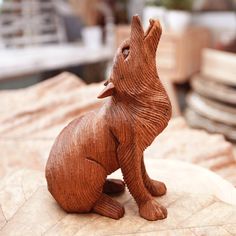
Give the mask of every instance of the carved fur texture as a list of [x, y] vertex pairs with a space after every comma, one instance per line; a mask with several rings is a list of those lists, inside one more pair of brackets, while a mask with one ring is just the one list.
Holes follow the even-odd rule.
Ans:
[[[98, 110], [90, 112], [83, 116], [74, 120], [62, 130], [52, 147], [46, 168], [46, 177], [49, 191], [61, 207], [66, 211], [72, 213], [84, 213], [93, 212], [116, 219], [121, 218], [124, 214], [124, 208], [120, 203], [112, 199], [109, 194], [116, 193], [124, 191], [125, 183], [138, 205], [140, 216], [148, 220], [164, 219], [167, 215], [167, 210], [156, 201], [154, 197], [166, 194], [166, 188], [164, 183], [151, 179], [146, 172], [143, 157], [143, 152], [153, 141], [158, 134], [166, 127], [171, 116], [171, 104], [166, 92], [158, 76], [156, 66], [156, 52], [161, 33], [161, 27], [159, 21], [151, 20], [148, 30], [144, 33], [139, 17], [133, 16], [131, 27], [131, 34], [130, 39], [124, 42], [118, 49], [114, 60], [113, 69], [104, 89], [99, 96], [99, 98], [110, 96], [106, 103]], [[124, 182], [119, 180], [108, 180], [107, 176], [120, 168], [124, 178]]]

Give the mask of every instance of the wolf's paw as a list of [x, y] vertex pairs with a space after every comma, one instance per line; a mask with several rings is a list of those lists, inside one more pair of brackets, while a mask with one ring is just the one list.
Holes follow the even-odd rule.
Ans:
[[151, 180], [151, 182], [147, 187], [149, 191], [152, 196], [161, 196], [165, 194], [166, 194], [167, 189], [164, 183], [159, 181], [153, 180]]
[[146, 202], [147, 203], [140, 204], [139, 209], [140, 216], [146, 219], [151, 221], [164, 219], [165, 218], [167, 217], [167, 209], [158, 203], [153, 199]]
[[95, 204], [95, 205], [92, 210], [92, 212], [111, 218], [115, 219], [119, 219], [124, 216], [125, 210], [124, 212], [124, 208], [120, 203], [103, 193], [99, 199]]

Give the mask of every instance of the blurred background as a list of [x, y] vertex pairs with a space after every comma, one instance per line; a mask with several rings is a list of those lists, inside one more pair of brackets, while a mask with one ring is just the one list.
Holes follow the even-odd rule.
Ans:
[[[233, 188], [236, 184], [236, 14], [236, 0], [10, 0], [0, 0], [0, 235], [78, 235], [96, 230], [96, 235], [132, 234], [130, 225], [134, 222], [135, 233], [140, 235], [146, 231], [154, 236], [154, 228], [159, 228], [161, 235], [186, 235], [236, 235], [235, 216], [236, 209], [229, 204], [225, 205], [215, 199], [233, 199]], [[160, 77], [170, 97], [173, 109], [173, 116], [168, 126], [153, 142], [144, 153], [149, 172], [161, 177], [161, 181], [167, 180], [168, 195], [167, 200], [160, 201], [170, 209], [169, 220], [158, 223], [157, 227], [151, 223], [146, 224], [138, 219], [136, 207], [124, 194], [120, 199], [128, 208], [127, 214], [132, 214], [113, 227], [112, 223], [93, 216], [88, 222], [74, 214], [67, 217], [60, 211], [47, 193], [45, 182], [45, 165], [52, 146], [60, 131], [71, 121], [87, 112], [101, 107], [105, 99], [96, 99], [98, 95], [104, 87], [104, 82], [109, 76], [115, 51], [122, 41], [130, 37], [130, 22], [133, 14], [139, 14], [146, 29], [149, 19], [153, 18], [161, 20], [163, 31], [156, 56], [157, 68]], [[233, 185], [226, 183], [202, 169], [185, 165], [182, 161], [206, 168], [213, 171]], [[179, 231], [183, 224], [185, 229]], [[97, 140], [101, 139], [98, 132]], [[179, 191], [177, 186], [182, 186]]]
[[[0, 108], [1, 121], [12, 125], [25, 113], [24, 109], [44, 101], [47, 105], [45, 94], [51, 94], [49, 98], [60, 101], [59, 90], [54, 87], [61, 86], [60, 91], [64, 91], [63, 99], [71, 94], [78, 84], [83, 85], [100, 82], [108, 78], [116, 48], [130, 35], [130, 22], [132, 15], [139, 14], [146, 29], [150, 18], [155, 18], [161, 21], [163, 29], [163, 33], [157, 53], [157, 66], [160, 77], [166, 87], [173, 105], [173, 116], [183, 115], [190, 126], [207, 130], [213, 133], [223, 133], [228, 140], [236, 141], [236, 0], [230, 0], [89, 0], [0, 0]], [[91, 98], [96, 99], [96, 91], [89, 90], [83, 94], [84, 103], [89, 103]], [[41, 110], [34, 110], [30, 112], [31, 118], [47, 107], [42, 105]], [[10, 128], [3, 125], [2, 133], [8, 134]], [[59, 75], [52, 80], [47, 80], [65, 71], [70, 72]], [[74, 78], [69, 87], [68, 77]], [[72, 100], [68, 99], [67, 104], [73, 104]], [[78, 115], [72, 108], [71, 114]], [[11, 129], [17, 130], [14, 124]], [[40, 123], [38, 119], [36, 125]]]

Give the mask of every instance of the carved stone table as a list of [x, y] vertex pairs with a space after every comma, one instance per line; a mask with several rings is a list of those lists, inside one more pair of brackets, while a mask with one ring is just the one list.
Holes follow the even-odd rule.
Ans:
[[[146, 162], [148, 171], [153, 178], [157, 178], [166, 182], [168, 189], [168, 194], [158, 199], [160, 203], [167, 207], [169, 213], [166, 220], [150, 222], [143, 219], [138, 215], [138, 208], [128, 192], [115, 198], [125, 206], [126, 213], [124, 217], [117, 221], [94, 214], [67, 214], [62, 210], [58, 206], [47, 190], [43, 173], [29, 170], [20, 170], [6, 176], [0, 183], [0, 235], [14, 236], [21, 235], [57, 235], [64, 236], [97, 235], [167, 235], [174, 236], [178, 235], [185, 236], [215, 235], [228, 236], [236, 234], [236, 191], [234, 187], [222, 178], [207, 170], [184, 162], [169, 160], [149, 160]], [[121, 176], [118, 172], [112, 176]]]
[[[69, 121], [90, 110], [100, 106], [103, 101], [96, 99], [96, 96], [104, 86], [101, 84], [94, 84], [86, 86], [80, 79], [73, 75], [68, 73], [63, 73], [58, 76], [26, 89], [0, 92], [0, 148], [1, 152], [0, 167], [0, 178], [12, 169], [23, 168], [28, 168], [42, 171], [44, 167], [51, 146], [55, 138], [60, 131]], [[235, 173], [236, 165], [232, 144], [226, 141], [222, 135], [211, 135], [204, 131], [189, 128], [183, 118], [180, 118], [171, 120], [167, 128], [154, 142], [145, 154], [147, 158], [151, 158], [178, 159], [204, 166], [216, 172], [236, 185], [236, 177]]]

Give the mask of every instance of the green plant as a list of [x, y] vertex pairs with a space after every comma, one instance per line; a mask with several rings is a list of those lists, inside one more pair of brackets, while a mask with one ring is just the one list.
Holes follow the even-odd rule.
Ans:
[[145, 3], [146, 6], [162, 6], [162, 0], [146, 0]]
[[191, 11], [192, 10], [193, 0], [163, 0], [161, 1], [163, 6], [164, 6], [168, 9], [181, 10]]

